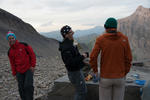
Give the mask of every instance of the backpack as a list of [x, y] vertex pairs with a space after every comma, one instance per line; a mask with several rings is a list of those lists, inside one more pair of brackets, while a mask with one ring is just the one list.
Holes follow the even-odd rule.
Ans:
[[[28, 44], [24, 42], [20, 42], [18, 43], [22, 44], [27, 47], [28, 45]], [[9, 56], [10, 49], [9, 47], [7, 54]], [[29, 53], [27, 49], [25, 48], [26, 53], [29, 55]]]

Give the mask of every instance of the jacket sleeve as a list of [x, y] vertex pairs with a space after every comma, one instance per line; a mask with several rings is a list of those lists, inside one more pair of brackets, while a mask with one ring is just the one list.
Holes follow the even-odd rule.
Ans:
[[100, 39], [98, 38], [97, 37], [96, 42], [92, 51], [90, 55], [90, 65], [92, 68], [94, 72], [98, 72], [97, 61], [97, 59], [101, 49], [100, 45], [101, 45]]
[[130, 47], [128, 40], [128, 37], [127, 39], [127, 44], [125, 50], [125, 65], [126, 69], [125, 67], [126, 73], [126, 74], [130, 71], [132, 59], [132, 55]]
[[12, 75], [15, 76], [16, 75], [16, 71], [14, 62], [12, 57], [10, 56], [8, 56], [9, 58], [10, 63], [12, 71]]
[[32, 67], [35, 67], [36, 65], [36, 56], [31, 46], [28, 45], [27, 48], [30, 58], [31, 61], [30, 62]]
[[72, 65], [70, 66], [75, 65], [77, 65], [81, 63], [83, 63], [84, 56], [79, 54], [78, 56], [73, 57], [72, 53], [70, 52], [72, 51], [67, 50], [63, 52], [62, 55], [63, 60], [66, 65]]

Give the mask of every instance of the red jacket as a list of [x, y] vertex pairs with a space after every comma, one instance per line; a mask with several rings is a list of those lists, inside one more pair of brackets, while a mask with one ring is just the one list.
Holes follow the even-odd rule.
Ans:
[[17, 72], [23, 73], [25, 72], [31, 67], [35, 67], [36, 63], [36, 57], [31, 47], [32, 46], [21, 44], [23, 43], [20, 43], [16, 40], [15, 44], [11, 46], [10, 47], [9, 51], [8, 52], [8, 56], [10, 61], [12, 72], [12, 73], [15, 77], [16, 73]]
[[125, 76], [129, 71], [131, 66], [132, 57], [131, 50], [129, 45], [128, 38], [120, 32], [116, 33], [118, 34], [108, 33], [106, 33], [98, 37], [96, 41], [95, 45], [91, 53], [90, 58], [90, 64], [94, 71], [95, 72], [97, 72], [98, 71], [97, 66], [97, 58], [100, 53], [101, 53], [100, 70], [100, 76], [104, 78], [121, 78]]

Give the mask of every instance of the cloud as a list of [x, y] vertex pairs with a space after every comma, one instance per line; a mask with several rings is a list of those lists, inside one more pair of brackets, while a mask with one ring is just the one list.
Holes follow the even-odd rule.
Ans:
[[137, 4], [143, 4], [141, 5], [145, 4], [144, 5], [148, 3], [150, 1], [148, 0], [124, 0], [125, 1], [119, 0], [114, 0], [116, 1], [108, 0], [79, 0], [81, 1], [75, 0], [44, 0], [44, 3], [43, 0], [40, 0], [40, 2], [43, 2], [43, 5], [50, 8], [63, 11], [76, 11], [83, 10], [93, 7], [118, 7], [124, 5], [128, 6], [131, 5], [134, 7]]
[[52, 22], [47, 22], [49, 23], [45, 23], [39, 26], [44, 27], [52, 25]]
[[136, 9], [139, 5], [143, 5], [145, 7], [149, 7], [150, 9], [150, 0], [113, 0], [115, 1], [109, 0], [0, 0], [0, 7], [5, 10], [17, 16], [22, 19], [26, 22], [31, 24], [39, 31], [46, 31], [46, 29], [52, 30], [56, 30], [60, 28], [63, 25], [68, 24], [74, 26], [76, 30], [77, 28], [82, 29], [97, 25], [103, 25], [105, 21], [108, 17], [122, 18], [131, 15]]

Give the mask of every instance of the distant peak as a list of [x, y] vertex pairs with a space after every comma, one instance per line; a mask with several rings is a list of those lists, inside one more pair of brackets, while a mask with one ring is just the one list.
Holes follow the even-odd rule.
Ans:
[[146, 8], [141, 5], [135, 10], [138, 11], [149, 10], [150, 12], [150, 8]]
[[141, 4], [137, 9], [141, 9], [145, 8], [145, 6], [144, 8]]
[[136, 9], [136, 10], [135, 14], [138, 15], [146, 16], [150, 16], [150, 8], [146, 8], [141, 5]]

